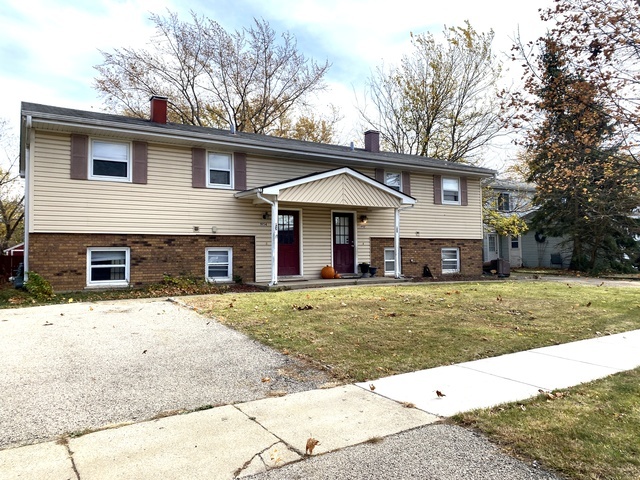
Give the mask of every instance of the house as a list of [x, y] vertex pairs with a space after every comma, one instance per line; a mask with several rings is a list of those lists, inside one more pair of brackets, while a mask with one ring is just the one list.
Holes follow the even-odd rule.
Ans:
[[[549, 237], [531, 228], [520, 236], [502, 236], [491, 230], [485, 231], [483, 246], [483, 258], [486, 263], [499, 258], [508, 260], [511, 268], [524, 267], [568, 267], [571, 256], [571, 245], [562, 241], [566, 239], [555, 237]], [[489, 185], [492, 191], [491, 200], [499, 212], [505, 215], [517, 215], [527, 222], [535, 210], [533, 200], [536, 190], [535, 184], [497, 179], [491, 181]]]
[[450, 274], [481, 275], [483, 238], [481, 180], [493, 176], [492, 170], [416, 156], [380, 152], [378, 131], [365, 132], [365, 149], [290, 140], [269, 136], [167, 123], [167, 98], [152, 97], [149, 120], [22, 102], [21, 169], [26, 181], [25, 270], [40, 273], [57, 291], [141, 285], [161, 281], [164, 275], [193, 275], [221, 283], [236, 280], [274, 284], [290, 278], [319, 278], [321, 269], [330, 264], [343, 274], [358, 274], [358, 263], [367, 262], [379, 267], [379, 273], [391, 276], [422, 276], [426, 264], [435, 277]]

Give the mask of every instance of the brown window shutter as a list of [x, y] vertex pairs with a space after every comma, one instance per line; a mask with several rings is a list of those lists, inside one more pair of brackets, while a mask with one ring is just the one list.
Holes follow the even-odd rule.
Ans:
[[465, 177], [461, 177], [460, 180], [460, 197], [461, 205], [464, 206], [468, 205], [468, 197], [467, 182], [467, 178]]
[[375, 179], [380, 182], [383, 183], [384, 183], [384, 169], [376, 168], [375, 171]]
[[434, 204], [442, 204], [442, 177], [439, 175], [434, 175], [433, 178], [434, 201]]
[[71, 134], [71, 147], [70, 170], [70, 179], [88, 179], [88, 150], [89, 146], [88, 143], [88, 136], [84, 135]]
[[405, 194], [410, 196], [411, 194], [410, 172], [406, 171], [402, 171], [402, 190]]
[[247, 189], [246, 182], [246, 153], [238, 152], [234, 152], [233, 156], [234, 180], [234, 186], [235, 190], [243, 191]]
[[201, 148], [192, 148], [192, 188], [206, 188], [207, 181], [206, 156], [206, 150]]
[[132, 148], [132, 182], [138, 184], [147, 184], [148, 146], [147, 142], [142, 142], [134, 141]]

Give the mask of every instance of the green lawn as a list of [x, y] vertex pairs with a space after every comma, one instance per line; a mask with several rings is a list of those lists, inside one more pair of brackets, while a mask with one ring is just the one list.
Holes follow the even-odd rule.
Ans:
[[[640, 328], [640, 289], [608, 287], [606, 282], [600, 286], [582, 286], [575, 284], [521, 281], [516, 282], [464, 284], [429, 284], [272, 292], [187, 298], [187, 302], [199, 310], [283, 352], [308, 358], [318, 365], [325, 365], [342, 381], [356, 381], [508, 353]], [[453, 417], [452, 421], [479, 429], [508, 451], [530, 462], [536, 460], [544, 467], [578, 479], [640, 479], [640, 369], [566, 390], [552, 401], [544, 397]]]

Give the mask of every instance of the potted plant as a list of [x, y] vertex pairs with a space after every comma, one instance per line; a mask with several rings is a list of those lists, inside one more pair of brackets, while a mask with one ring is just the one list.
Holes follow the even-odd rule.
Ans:
[[374, 277], [376, 275], [378, 268], [379, 267], [375, 267], [371, 266], [369, 268], [369, 275], [370, 277]]
[[360, 272], [361, 270], [362, 277], [368, 277], [369, 275], [369, 270], [370, 268], [369, 263], [365, 262], [363, 262], [359, 264]]

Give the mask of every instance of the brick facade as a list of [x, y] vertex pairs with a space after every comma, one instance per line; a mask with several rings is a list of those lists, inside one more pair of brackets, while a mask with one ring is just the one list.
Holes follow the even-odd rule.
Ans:
[[[401, 254], [401, 273], [407, 277], [422, 277], [424, 265], [428, 265], [430, 270], [434, 277], [442, 277], [441, 248], [460, 248], [460, 276], [480, 276], [482, 272], [482, 240], [427, 239], [421, 238], [400, 238]], [[394, 238], [371, 238], [371, 265], [379, 267], [379, 275], [384, 274], [384, 248], [394, 248]]]
[[80, 290], [86, 287], [87, 247], [129, 247], [131, 262], [130, 271], [131, 285], [136, 286], [160, 282], [165, 274], [174, 276], [187, 275], [204, 278], [205, 270], [205, 247], [233, 247], [233, 276], [241, 276], [244, 282], [255, 282], [255, 236], [195, 236], [131, 235], [90, 234], [65, 234], [31, 233], [29, 237], [29, 270], [36, 272], [48, 280], [56, 291]]

